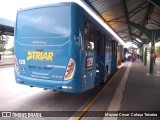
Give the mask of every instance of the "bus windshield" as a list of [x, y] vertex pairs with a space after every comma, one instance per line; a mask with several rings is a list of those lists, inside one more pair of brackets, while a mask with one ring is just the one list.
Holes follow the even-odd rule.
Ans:
[[64, 37], [69, 36], [70, 32], [70, 23], [71, 19], [70, 14], [70, 6], [68, 5], [61, 5], [59, 6], [54, 6], [44, 7], [32, 9], [26, 10], [19, 12], [18, 17], [17, 26], [17, 30], [18, 32], [16, 33], [18, 38], [23, 37]]

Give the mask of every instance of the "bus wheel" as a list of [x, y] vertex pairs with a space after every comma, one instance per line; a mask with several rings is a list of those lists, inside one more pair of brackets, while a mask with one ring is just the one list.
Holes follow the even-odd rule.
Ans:
[[105, 73], [103, 83], [106, 83], [108, 79], [108, 67], [106, 65], [105, 69]]

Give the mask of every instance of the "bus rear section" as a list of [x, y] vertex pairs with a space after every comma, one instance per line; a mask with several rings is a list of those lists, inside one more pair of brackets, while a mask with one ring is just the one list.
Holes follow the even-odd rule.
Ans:
[[15, 68], [15, 74], [16, 82], [22, 84], [48, 89], [57, 90], [68, 92], [80, 92], [80, 88], [76, 82], [76, 80], [73, 80], [74, 75], [76, 66], [76, 63], [72, 57], [72, 50], [70, 34], [71, 24], [71, 20], [70, 3], [64, 3], [62, 4], [57, 4], [53, 6], [41, 7], [28, 9], [19, 11], [17, 15], [17, 20], [15, 30], [15, 53], [16, 57]]

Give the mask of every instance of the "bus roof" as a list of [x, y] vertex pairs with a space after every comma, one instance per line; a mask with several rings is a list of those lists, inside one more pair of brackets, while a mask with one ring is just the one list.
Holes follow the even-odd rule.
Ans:
[[18, 10], [18, 12], [28, 10], [40, 8], [47, 7], [57, 6], [66, 4], [70, 4], [74, 2], [59, 2], [57, 3], [53, 3], [42, 5], [38, 5], [29, 7], [21, 8]]

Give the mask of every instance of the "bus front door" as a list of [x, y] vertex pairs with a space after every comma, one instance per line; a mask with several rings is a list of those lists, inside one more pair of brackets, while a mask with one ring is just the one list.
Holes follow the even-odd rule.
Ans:
[[97, 53], [96, 66], [96, 84], [102, 83], [106, 82], [107, 78], [107, 76], [105, 72], [106, 72], [105, 63], [105, 35], [99, 34], [99, 36], [97, 40], [96, 38], [97, 45], [96, 49]]

